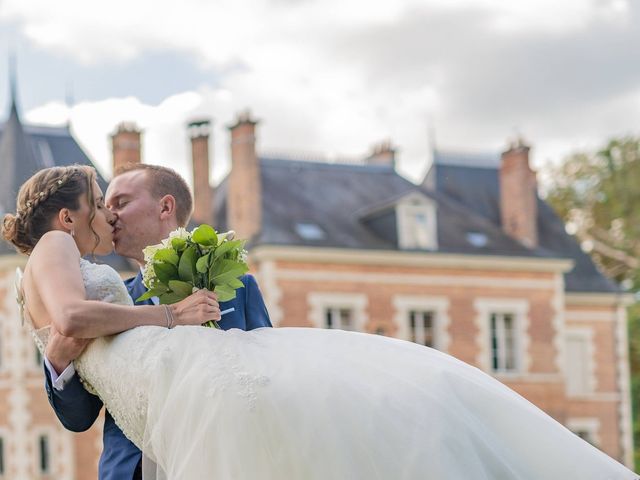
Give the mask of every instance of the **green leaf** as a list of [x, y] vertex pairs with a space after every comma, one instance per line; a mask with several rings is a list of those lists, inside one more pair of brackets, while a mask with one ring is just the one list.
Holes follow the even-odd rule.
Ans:
[[161, 262], [156, 262], [153, 266], [156, 276], [161, 283], [168, 284], [169, 280], [172, 280], [178, 277], [178, 269], [173, 265], [169, 263]]
[[213, 246], [217, 245], [218, 240], [217, 235], [215, 231], [210, 225], [202, 224], [194, 230], [191, 236], [192, 241], [201, 245], [208, 246]]
[[236, 297], [236, 290], [226, 285], [217, 285], [214, 290], [218, 297], [218, 302], [224, 302], [232, 300]]
[[193, 290], [193, 285], [190, 283], [177, 280], [172, 280], [168, 282], [168, 284], [170, 289], [175, 293], [181, 295], [185, 297], [190, 295]]
[[181, 238], [176, 237], [171, 240], [172, 248], [179, 252], [179, 251], [183, 251], [186, 246], [186, 240]]
[[160, 304], [171, 304], [176, 303], [182, 300], [187, 297], [178, 294], [174, 292], [168, 292], [158, 296]]
[[230, 241], [224, 242], [215, 249], [214, 254], [214, 258], [220, 258], [225, 254], [233, 250], [233, 249], [237, 249], [242, 248], [243, 244], [244, 244], [244, 240], [234, 240]]
[[206, 273], [208, 269], [209, 265], [208, 264], [210, 256], [210, 253], [207, 253], [207, 254], [199, 258], [196, 263], [196, 270], [200, 273]]
[[230, 280], [227, 283], [230, 287], [235, 289], [242, 288], [245, 286], [242, 281], [238, 278], [234, 278]]
[[210, 281], [217, 285], [228, 283], [230, 281], [235, 278], [236, 279], [244, 274], [248, 271], [248, 267], [243, 264], [237, 264], [237, 262], [235, 267], [229, 270], [227, 270], [217, 275], [210, 277]]
[[168, 288], [167, 287], [163, 285], [159, 285], [149, 290], [135, 300], [135, 302], [139, 302], [142, 301], [147, 300], [153, 297], [156, 297], [166, 292], [167, 292]]
[[180, 280], [187, 282], [193, 282], [193, 278], [196, 266], [197, 256], [196, 246], [191, 246], [186, 248], [181, 257], [178, 267], [178, 272]]
[[210, 266], [209, 273], [210, 279], [217, 275], [223, 273], [232, 269], [238, 265], [238, 263], [232, 260], [224, 259], [219, 259], [212, 262]]
[[172, 248], [165, 248], [157, 251], [154, 256], [154, 260], [158, 261], [162, 261], [177, 266], [180, 258], [176, 251]]

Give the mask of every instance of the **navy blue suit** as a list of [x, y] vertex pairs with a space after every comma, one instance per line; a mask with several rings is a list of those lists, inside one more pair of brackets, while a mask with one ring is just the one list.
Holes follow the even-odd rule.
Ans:
[[[61, 392], [53, 388], [52, 381], [48, 371], [45, 366], [45, 386], [50, 403], [63, 426], [69, 430], [77, 432], [85, 431], [93, 425], [103, 405], [100, 399], [84, 390], [76, 374], [68, 383]], [[141, 451], [128, 440], [107, 411], [105, 417], [103, 436], [103, 450], [99, 465], [99, 480], [126, 480], [140, 478]], [[272, 327], [261, 293], [253, 276], [245, 274], [241, 279], [246, 287], [238, 289], [235, 300], [220, 303], [220, 310], [235, 308], [235, 311], [225, 314], [218, 323], [223, 330], [238, 328], [244, 330], [250, 330], [261, 327]], [[133, 301], [146, 292], [140, 272], [137, 276], [124, 282]], [[139, 305], [152, 304], [151, 299], [135, 304]]]

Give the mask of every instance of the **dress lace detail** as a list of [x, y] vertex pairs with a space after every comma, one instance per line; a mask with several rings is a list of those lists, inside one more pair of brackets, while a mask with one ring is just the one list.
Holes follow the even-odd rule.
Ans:
[[[142, 444], [142, 435], [146, 419], [148, 385], [145, 381], [144, 370], [146, 365], [154, 362], [150, 344], [164, 329], [157, 327], [146, 327], [133, 329], [117, 335], [95, 339], [74, 363], [85, 388], [101, 397], [119, 427], [139, 448]], [[80, 265], [87, 299], [125, 305], [134, 305], [119, 275], [110, 266], [94, 264], [81, 258]], [[155, 334], [150, 334], [149, 329], [156, 330]]]

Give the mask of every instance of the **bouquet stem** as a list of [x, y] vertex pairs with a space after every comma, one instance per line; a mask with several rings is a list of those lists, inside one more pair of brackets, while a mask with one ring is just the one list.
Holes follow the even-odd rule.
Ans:
[[212, 320], [209, 321], [203, 324], [203, 326], [211, 328], [221, 329], [221, 328], [217, 322], [218, 321]]

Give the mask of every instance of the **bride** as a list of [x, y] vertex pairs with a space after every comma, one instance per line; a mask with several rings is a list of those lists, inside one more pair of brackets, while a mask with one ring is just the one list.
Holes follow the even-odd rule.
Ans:
[[126, 436], [171, 479], [303, 480], [392, 479], [638, 479], [634, 473], [569, 431], [522, 397], [479, 370], [436, 350], [392, 338], [337, 330], [290, 328], [224, 331], [197, 326], [208, 320], [221, 318], [215, 295], [201, 291], [172, 306], [134, 306], [118, 274], [110, 267], [85, 261], [82, 256], [108, 254], [112, 248], [112, 218], [90, 168], [43, 169], [34, 176], [48, 188], [36, 193], [27, 181], [18, 195], [18, 214], [4, 216], [3, 236], [29, 257], [22, 281], [24, 316], [41, 351], [45, 348], [52, 327], [67, 336], [94, 339], [75, 364], [86, 388], [98, 394]]

